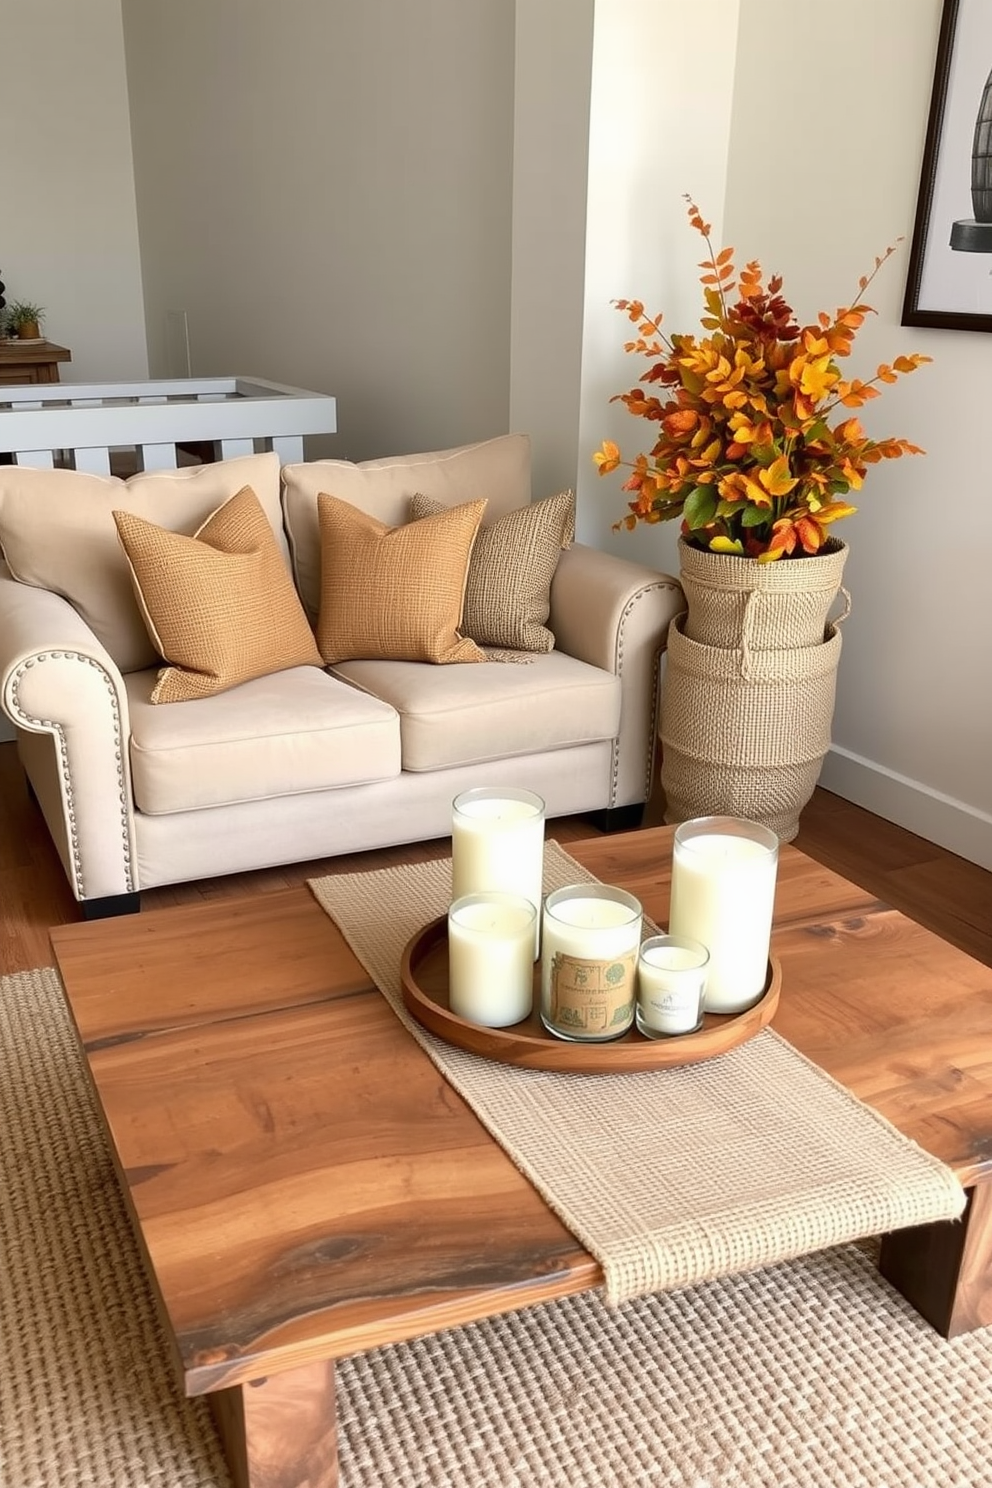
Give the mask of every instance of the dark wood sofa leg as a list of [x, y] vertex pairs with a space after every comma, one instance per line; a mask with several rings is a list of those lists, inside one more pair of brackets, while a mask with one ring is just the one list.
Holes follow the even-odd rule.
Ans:
[[590, 819], [596, 828], [606, 834], [637, 829], [641, 826], [645, 810], [644, 803], [611, 808], [590, 813]]
[[93, 920], [140, 912], [140, 893], [132, 892], [80, 901], [84, 919]]

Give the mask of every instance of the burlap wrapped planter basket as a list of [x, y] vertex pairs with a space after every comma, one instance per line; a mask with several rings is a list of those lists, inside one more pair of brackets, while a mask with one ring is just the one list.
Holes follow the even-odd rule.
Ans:
[[700, 549], [679, 540], [680, 580], [689, 608], [685, 633], [690, 639], [714, 647], [741, 648], [745, 651], [784, 649], [817, 645], [823, 641], [830, 609], [839, 591], [848, 600], [847, 591], [840, 587], [848, 549], [845, 543], [832, 538], [820, 553], [811, 557], [785, 559], [765, 564], [731, 554], [720, 554]]
[[[662, 779], [668, 823], [714, 814], [746, 817], [764, 824], [787, 842], [798, 833], [799, 816], [815, 787], [830, 740], [840, 642], [838, 627], [849, 611], [849, 596], [840, 584], [848, 550], [845, 543], [832, 538], [818, 555], [763, 563], [737, 555], [715, 553], [679, 540], [680, 578], [689, 609], [670, 629], [661, 709]], [[839, 593], [844, 598], [843, 612], [827, 620]]]
[[741, 651], [699, 644], [685, 634], [687, 616], [681, 616], [670, 627], [660, 729], [663, 752], [662, 782], [666, 798], [666, 821], [676, 822], [713, 814], [745, 817], [765, 824], [785, 842], [797, 835], [799, 814], [813, 794], [830, 741], [841, 633], [831, 625], [826, 640], [816, 645], [752, 653], [747, 675], [743, 675]]

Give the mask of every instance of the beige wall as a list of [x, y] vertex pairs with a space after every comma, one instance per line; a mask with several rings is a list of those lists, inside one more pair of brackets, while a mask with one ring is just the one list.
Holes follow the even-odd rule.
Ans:
[[[675, 0], [608, 0], [598, 6], [594, 41], [586, 271], [583, 339], [580, 446], [577, 480], [582, 537], [593, 544], [677, 572], [676, 534], [670, 526], [614, 535], [611, 525], [627, 511], [619, 475], [602, 480], [593, 469], [592, 454], [606, 437], [635, 452], [648, 447], [649, 428], [610, 398], [632, 386], [647, 364], [623, 352], [633, 328], [613, 300], [640, 298], [651, 313], [663, 312], [666, 326], [690, 328], [698, 323], [698, 241], [686, 226], [685, 194], [692, 195], [719, 233], [726, 193], [740, 0], [696, 0], [690, 8]], [[699, 85], [700, 62], [705, 57], [705, 87]]]
[[596, 0], [515, 0], [514, 131], [511, 284], [510, 428], [532, 431], [533, 487], [538, 498], [575, 483], [578, 455], [587, 250], [587, 186], [590, 163], [590, 118]]
[[153, 370], [167, 370], [166, 313], [186, 310], [193, 375], [252, 374], [337, 395], [340, 434], [331, 442], [334, 452], [354, 459], [449, 445], [506, 430], [508, 411], [511, 180], [513, 137], [513, 8], [503, 0], [362, 0], [362, 4], [330, 4], [325, 0], [123, 0], [149, 346]]
[[[983, 435], [992, 398], [992, 361], [987, 334], [908, 329], [900, 324], [942, 0], [833, 0], [739, 0], [739, 31], [730, 7], [695, 8], [696, 65], [686, 58], [686, 9], [678, 0], [608, 0], [604, 13], [639, 8], [642, 32], [661, 82], [659, 102], [643, 93], [644, 50], [614, 54], [610, 85], [631, 114], [640, 96], [642, 139], [668, 164], [655, 166], [664, 208], [645, 198], [642, 174], [618, 140], [618, 167], [590, 200], [591, 223], [608, 203], [611, 224], [624, 225], [610, 294], [642, 298], [675, 329], [698, 326], [697, 238], [686, 225], [680, 192], [693, 192], [719, 239], [784, 276], [786, 294], [802, 321], [849, 301], [877, 255], [901, 235], [906, 239], [868, 293], [875, 310], [858, 337], [850, 370], [871, 377], [878, 362], [915, 349], [933, 356], [934, 364], [884, 392], [862, 415], [871, 433], [907, 436], [929, 453], [873, 467], [858, 498], [859, 513], [836, 530], [851, 546], [846, 580], [854, 599], [840, 666], [833, 746], [821, 783], [992, 869], [992, 587], [987, 576]], [[620, 348], [624, 328], [611, 341], [587, 323], [584, 397], [597, 390], [583, 425], [586, 456], [606, 435], [633, 453], [649, 447], [647, 427], [605, 398], [632, 385], [639, 368]], [[669, 570], [676, 563], [673, 525], [612, 537], [603, 529], [624, 510], [618, 478], [600, 482], [579, 467], [585, 525], [606, 545]], [[732, 114], [725, 116], [727, 73], [720, 65], [728, 34], [733, 34]], [[692, 168], [691, 152], [712, 139], [709, 171]]]
[[119, 0], [0, 0], [0, 56], [4, 70], [0, 92], [0, 138], [3, 142], [0, 268], [8, 302], [18, 298], [42, 304], [48, 312], [43, 329], [50, 339], [70, 348], [74, 360], [60, 369], [63, 382], [143, 378], [147, 373], [135, 207]]
[[[905, 241], [867, 293], [878, 314], [866, 322], [850, 362], [855, 374], [872, 375], [878, 362], [915, 349], [933, 357], [933, 364], [886, 391], [861, 414], [869, 433], [907, 436], [928, 454], [874, 466], [856, 499], [859, 514], [836, 529], [851, 545], [846, 577], [854, 605], [844, 631], [832, 751], [822, 783], [992, 868], [992, 585], [989, 581], [983, 439], [992, 403], [992, 349], [987, 333], [910, 329], [900, 325], [941, 6], [938, 0], [835, 0], [829, 8], [804, 0], [743, 0], [725, 224], [730, 240], [780, 272], [803, 320], [848, 301], [880, 252], [902, 235]], [[815, 57], [818, 79], [844, 78], [843, 99], [811, 100], [809, 69], [799, 59]], [[774, 78], [775, 111], [751, 106]], [[758, 180], [752, 163], [768, 162]]]

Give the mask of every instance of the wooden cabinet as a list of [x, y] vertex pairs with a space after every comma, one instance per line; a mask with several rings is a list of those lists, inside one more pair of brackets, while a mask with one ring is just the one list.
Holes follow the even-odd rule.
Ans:
[[15, 340], [0, 343], [0, 385], [23, 384], [48, 384], [60, 382], [59, 363], [71, 360], [71, 352], [66, 348], [45, 340], [34, 343], [22, 343]]

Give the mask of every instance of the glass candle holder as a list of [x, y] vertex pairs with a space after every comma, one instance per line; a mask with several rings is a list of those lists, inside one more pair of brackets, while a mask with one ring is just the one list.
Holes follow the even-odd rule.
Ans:
[[708, 948], [710, 959], [705, 995], [705, 1011], [717, 1013], [736, 1013], [753, 1005], [761, 996], [766, 984], [777, 872], [779, 841], [775, 832], [748, 819], [714, 816], [690, 820], [677, 826], [674, 839], [669, 932], [672, 936], [697, 940]]
[[658, 935], [645, 940], [641, 945], [638, 962], [636, 1024], [641, 1034], [650, 1038], [676, 1036], [696, 1031], [702, 1025], [704, 996], [709, 959], [709, 952], [700, 942], [687, 938], [680, 939], [669, 935]]
[[456, 1015], [476, 1024], [492, 1027], [506, 1027], [528, 1018], [533, 1006], [535, 907], [528, 898], [513, 894], [486, 893], [464, 896], [452, 902], [448, 913], [449, 1007]]
[[594, 883], [571, 885], [550, 893], [545, 901], [542, 925], [541, 975], [541, 1016], [544, 1026], [557, 1037], [571, 1041], [603, 1042], [621, 1037], [633, 1026], [637, 960], [642, 924], [642, 907], [638, 900], [621, 889]]
[[535, 909], [533, 960], [538, 957], [543, 883], [545, 803], [541, 797], [526, 790], [507, 787], [480, 787], [461, 793], [454, 799], [452, 822], [452, 898], [456, 900], [467, 895], [491, 892], [519, 894], [530, 900]]

